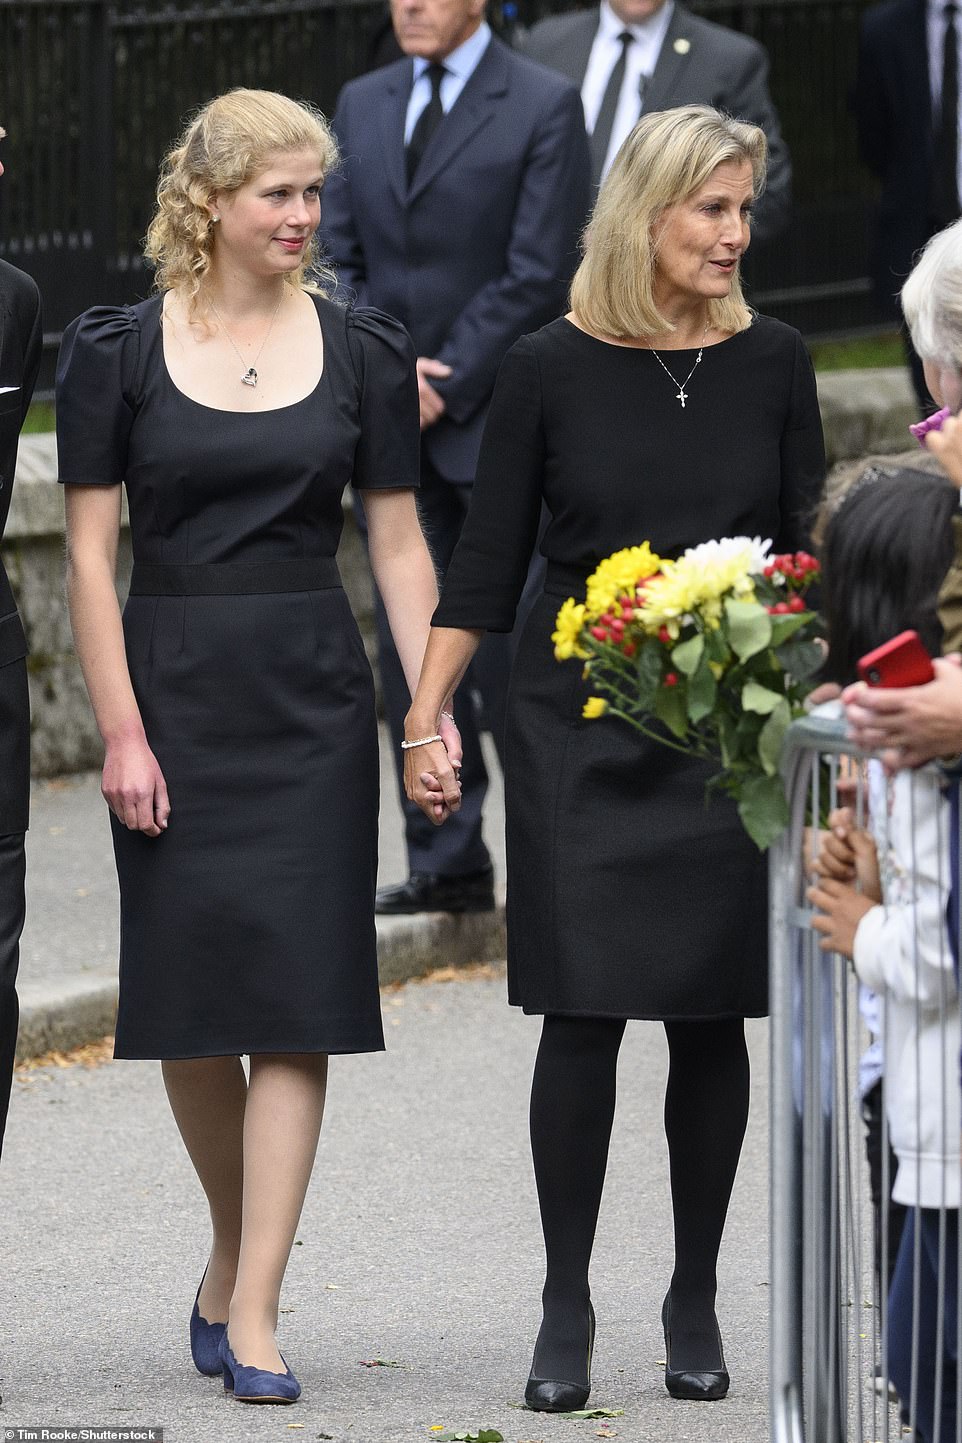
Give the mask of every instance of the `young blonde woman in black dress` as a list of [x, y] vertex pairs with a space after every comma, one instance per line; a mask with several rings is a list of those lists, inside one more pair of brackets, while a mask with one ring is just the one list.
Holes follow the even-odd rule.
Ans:
[[[531, 1136], [547, 1256], [543, 1319], [525, 1397], [532, 1408], [562, 1411], [581, 1407], [588, 1396], [594, 1324], [587, 1274], [606, 1169], [619, 1045], [628, 1019], [659, 1019], [666, 1028], [670, 1059], [665, 1106], [674, 1224], [674, 1264], [662, 1310], [667, 1350], [666, 1387], [676, 1398], [722, 1398], [730, 1386], [715, 1311], [717, 1257], [747, 1117], [750, 1081], [743, 1020], [767, 1009], [766, 867], [727, 800], [705, 805], [706, 764], [657, 747], [615, 720], [584, 720], [582, 662], [556, 663], [550, 640], [558, 607], [568, 595], [583, 599], [586, 577], [607, 554], [648, 539], [657, 553], [671, 557], [704, 540], [735, 534], [773, 538], [777, 551], [796, 548], [824, 475], [823, 445], [812, 367], [796, 330], [748, 310], [739, 285], [739, 261], [749, 243], [751, 208], [765, 177], [763, 132], [699, 106], [646, 116], [626, 141], [597, 199], [567, 316], [518, 341], [502, 365], [488, 420], [471, 510], [444, 586], [407, 728], [408, 739], [429, 738], [483, 631], [510, 629], [544, 502], [550, 517], [541, 545], [548, 563], [546, 588], [524, 628], [512, 677], [506, 764], [509, 1001], [545, 1018], [531, 1097]], [[453, 762], [436, 741], [407, 752], [407, 790], [437, 822], [459, 805]]]
[[[360, 488], [368, 514], [373, 568], [410, 681], [417, 675], [436, 595], [434, 573], [415, 514], [419, 433], [413, 349], [402, 327], [379, 312], [340, 309], [309, 281], [322, 184], [337, 154], [324, 118], [281, 95], [240, 89], [207, 104], [166, 159], [146, 252], [157, 265], [157, 295], [136, 306], [90, 310], [66, 331], [60, 365], [57, 414], [61, 479], [66, 483], [69, 600], [76, 644], [106, 751], [102, 789], [109, 805], [121, 893], [121, 985], [115, 1056], [160, 1059], [172, 1110], [210, 1204], [214, 1241], [189, 1326], [194, 1362], [244, 1401], [293, 1402], [301, 1390], [274, 1342], [281, 1284], [313, 1164], [324, 1105], [328, 1054], [382, 1048], [373, 914], [377, 823], [377, 738], [371, 674], [335, 565], [345, 484]], [[113, 588], [123, 482], [127, 489], [134, 560], [130, 597], [121, 616]]]

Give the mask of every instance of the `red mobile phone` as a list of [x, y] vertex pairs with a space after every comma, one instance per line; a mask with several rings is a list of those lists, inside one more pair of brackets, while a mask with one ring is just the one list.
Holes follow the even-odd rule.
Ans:
[[907, 630], [860, 658], [857, 665], [859, 677], [871, 686], [890, 688], [910, 687], [933, 681], [935, 674], [931, 659], [915, 630]]

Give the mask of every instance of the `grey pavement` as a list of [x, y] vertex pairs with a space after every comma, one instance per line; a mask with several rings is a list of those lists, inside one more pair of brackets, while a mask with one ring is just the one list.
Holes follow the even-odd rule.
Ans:
[[[321, 1149], [282, 1300], [281, 1345], [304, 1386], [304, 1399], [292, 1409], [255, 1409], [226, 1400], [219, 1383], [194, 1374], [188, 1354], [187, 1319], [208, 1246], [205, 1204], [169, 1115], [157, 1063], [123, 1062], [24, 1071], [17, 1076], [0, 1182], [0, 1224], [4, 1284], [0, 1331], [0, 1421], [9, 1439], [18, 1425], [165, 1426], [167, 1443], [303, 1438], [348, 1443], [427, 1443], [440, 1425], [453, 1432], [497, 1428], [508, 1443], [593, 1443], [598, 1435], [629, 1443], [758, 1443], [767, 1438], [766, 1367], [767, 1306], [766, 1024], [750, 1023], [754, 1071], [752, 1118], [721, 1262], [719, 1312], [733, 1384], [728, 1400], [713, 1405], [672, 1402], [662, 1389], [659, 1308], [670, 1270], [670, 1225], [661, 1106], [667, 1058], [659, 1025], [632, 1023], [622, 1052], [618, 1114], [592, 1279], [598, 1326], [592, 1405], [625, 1409], [608, 1423], [551, 1418], [518, 1410], [539, 1317], [541, 1246], [526, 1132], [527, 1091], [540, 1024], [505, 1006], [503, 977], [463, 974], [448, 982], [416, 982], [384, 994], [387, 1053], [334, 1059]], [[62, 912], [70, 919], [74, 876], [72, 860]], [[380, 1358], [398, 1367], [363, 1367], [361, 1361]]]
[[[28, 849], [28, 915], [21, 948], [20, 982], [21, 1018], [19, 1056], [30, 1057], [51, 1048], [67, 1048], [98, 1038], [111, 1029], [116, 1000], [118, 940], [118, 901], [107, 811], [99, 790], [99, 774], [91, 773], [34, 783]], [[403, 980], [436, 966], [488, 960], [504, 956], [503, 909], [494, 914], [378, 919], [378, 950], [382, 981]], [[379, 878], [383, 884], [403, 880], [407, 871], [390, 739], [381, 727], [381, 800]], [[488, 738], [484, 739], [492, 783], [485, 818], [486, 835], [503, 893], [504, 870], [503, 807], [500, 772]]]

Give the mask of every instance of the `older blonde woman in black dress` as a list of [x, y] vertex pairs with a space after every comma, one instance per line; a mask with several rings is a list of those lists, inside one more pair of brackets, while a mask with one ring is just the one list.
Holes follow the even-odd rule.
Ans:
[[[752, 202], [764, 180], [763, 132], [702, 107], [686, 107], [644, 118], [625, 143], [598, 197], [568, 315], [518, 342], [503, 363], [488, 421], [471, 512], [444, 586], [406, 731], [411, 742], [436, 734], [441, 709], [485, 630], [510, 629], [544, 502], [551, 516], [541, 545], [548, 562], [547, 588], [525, 627], [513, 673], [507, 747], [509, 1001], [545, 1018], [531, 1097], [531, 1135], [547, 1255], [543, 1318], [526, 1395], [530, 1407], [554, 1411], [581, 1407], [588, 1395], [594, 1324], [587, 1274], [607, 1162], [618, 1051], [627, 1018], [659, 1019], [666, 1029], [671, 1059], [665, 1104], [674, 1225], [674, 1266], [662, 1311], [667, 1347], [666, 1386], [676, 1398], [720, 1399], [730, 1385], [715, 1313], [716, 1261], [747, 1117], [749, 1077], [743, 1018], [766, 1012], [766, 868], [727, 801], [705, 806], [706, 765], [649, 744], [616, 720], [584, 721], [581, 662], [555, 663], [550, 636], [561, 599], [584, 595], [584, 580], [603, 556], [646, 539], [663, 556], [730, 533], [772, 537], [780, 551], [797, 546], [823, 475], [823, 445], [812, 369], [797, 331], [748, 310], [739, 285], [739, 261], [749, 243]], [[407, 751], [408, 791], [437, 822], [459, 804], [454, 770], [443, 746], [432, 741]]]
[[[378, 766], [372, 679], [335, 563], [346, 483], [365, 496], [373, 566], [408, 676], [416, 676], [437, 591], [415, 510], [419, 435], [413, 349], [403, 329], [385, 315], [336, 307], [309, 279], [323, 178], [337, 157], [333, 138], [319, 114], [278, 94], [240, 90], [211, 101], [166, 159], [148, 243], [160, 294], [136, 306], [90, 310], [67, 330], [61, 355], [57, 409], [61, 479], [66, 483], [69, 600], [76, 644], [106, 751], [102, 788], [110, 807], [121, 896], [121, 981], [115, 1055], [161, 1059], [171, 1107], [209, 1203], [214, 1242], [189, 1325], [194, 1363], [244, 1402], [294, 1402], [301, 1389], [274, 1342], [280, 1289], [314, 1159], [324, 1105], [328, 1054], [382, 1048], [374, 928]], [[134, 559], [131, 593], [121, 620], [113, 585], [123, 482], [127, 488]]]

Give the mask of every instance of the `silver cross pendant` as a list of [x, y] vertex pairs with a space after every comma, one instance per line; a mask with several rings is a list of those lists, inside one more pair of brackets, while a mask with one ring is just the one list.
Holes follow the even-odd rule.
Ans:
[[682, 386], [682, 388], [680, 388], [676, 398], [679, 400], [682, 407], [684, 409], [688, 397]]
[[256, 387], [258, 378], [256, 370], [252, 365], [241, 378], [242, 384], [252, 387]]

